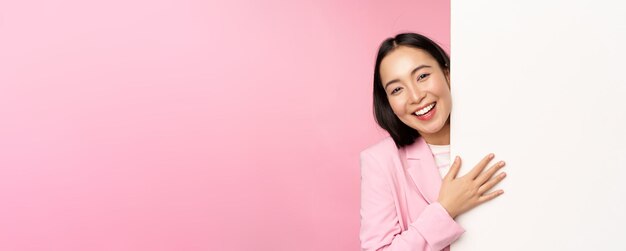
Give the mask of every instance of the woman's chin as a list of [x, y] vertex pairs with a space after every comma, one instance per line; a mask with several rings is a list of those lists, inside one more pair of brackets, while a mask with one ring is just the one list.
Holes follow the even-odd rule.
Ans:
[[439, 124], [426, 127], [417, 128], [416, 130], [421, 134], [427, 134], [425, 135], [435, 134], [441, 131], [441, 130], [444, 126], [444, 124], [443, 123], [439, 123]]

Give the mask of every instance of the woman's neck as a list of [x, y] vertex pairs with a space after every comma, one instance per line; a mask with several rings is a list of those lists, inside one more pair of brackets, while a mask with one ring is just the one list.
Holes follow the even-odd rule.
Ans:
[[428, 144], [435, 145], [449, 145], [450, 143], [450, 123], [446, 123], [438, 132], [431, 134], [421, 134], [421, 135]]

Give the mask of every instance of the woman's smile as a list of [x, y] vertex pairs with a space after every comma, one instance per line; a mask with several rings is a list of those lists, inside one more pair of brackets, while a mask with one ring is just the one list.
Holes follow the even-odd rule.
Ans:
[[428, 120], [432, 118], [435, 115], [436, 111], [436, 102], [435, 102], [420, 110], [414, 113], [419, 120]]

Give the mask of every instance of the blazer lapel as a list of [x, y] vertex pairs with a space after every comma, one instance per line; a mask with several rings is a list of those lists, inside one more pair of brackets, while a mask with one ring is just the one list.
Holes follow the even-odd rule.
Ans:
[[429, 204], [437, 201], [440, 188], [442, 183], [442, 179], [437, 166], [436, 165], [432, 152], [425, 141], [422, 137], [419, 137], [414, 144], [404, 147], [406, 162], [406, 169], [413, 180], [419, 191]]

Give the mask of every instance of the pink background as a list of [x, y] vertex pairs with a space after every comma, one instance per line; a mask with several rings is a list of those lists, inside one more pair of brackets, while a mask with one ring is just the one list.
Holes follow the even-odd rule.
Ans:
[[371, 105], [371, 86], [376, 48], [383, 39], [403, 31], [423, 32], [449, 48], [450, 1], [300, 1], [212, 1], [82, 1], [76, 0], [42, 1], [0, 1], [0, 241], [1, 250], [359, 250], [359, 151], [386, 135], [374, 123]]

